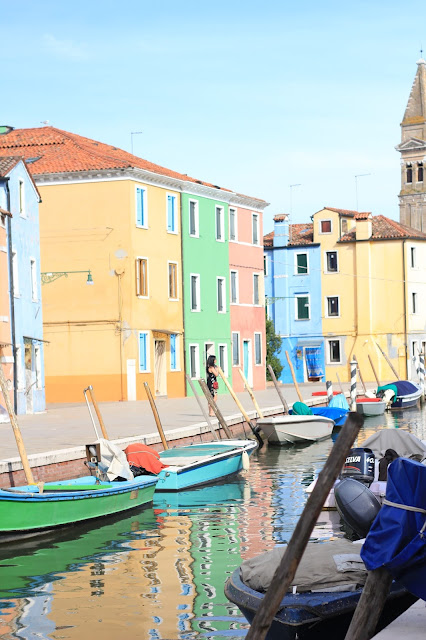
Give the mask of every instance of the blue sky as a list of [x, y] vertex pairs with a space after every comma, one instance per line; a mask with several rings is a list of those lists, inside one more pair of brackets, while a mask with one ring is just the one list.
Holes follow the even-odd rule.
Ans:
[[148, 0], [100, 1], [0, 0], [2, 44], [3, 87], [1, 124], [32, 128], [47, 120], [54, 126], [131, 150], [131, 132], [143, 131], [132, 139], [135, 154], [172, 169], [270, 202], [265, 212], [265, 233], [273, 229], [272, 215], [288, 211], [293, 222], [303, 222], [324, 205], [368, 211], [397, 219], [400, 182], [399, 155], [394, 148], [400, 141], [400, 125], [416, 71], [421, 45], [426, 49], [426, 7], [419, 3], [409, 11], [401, 1], [346, 3], [332, 1], [295, 3], [288, 1], [191, 1]]

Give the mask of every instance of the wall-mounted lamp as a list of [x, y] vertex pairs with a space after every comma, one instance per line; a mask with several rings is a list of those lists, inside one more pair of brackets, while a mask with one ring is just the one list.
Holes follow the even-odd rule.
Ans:
[[41, 281], [42, 285], [50, 283], [54, 281], [63, 276], [68, 277], [69, 274], [82, 273], [86, 273], [88, 274], [86, 282], [87, 285], [94, 285], [93, 277], [90, 270], [83, 270], [85, 271], [51, 272], [41, 272]]

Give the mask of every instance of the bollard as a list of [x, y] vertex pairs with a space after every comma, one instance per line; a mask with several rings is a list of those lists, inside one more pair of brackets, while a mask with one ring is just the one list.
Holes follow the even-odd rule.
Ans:
[[332, 381], [326, 381], [326, 387], [327, 393], [328, 403], [329, 405], [333, 397]]
[[356, 389], [357, 367], [357, 361], [353, 359], [350, 363], [351, 370], [350, 397], [350, 411], [356, 411], [356, 397], [357, 393]]
[[419, 378], [421, 390], [421, 401], [424, 401], [425, 397], [425, 370], [424, 357], [424, 353], [422, 352], [419, 356]]

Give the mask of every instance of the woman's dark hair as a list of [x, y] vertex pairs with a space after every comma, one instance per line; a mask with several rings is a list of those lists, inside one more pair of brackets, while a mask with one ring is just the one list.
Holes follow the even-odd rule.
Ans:
[[206, 370], [208, 373], [208, 369], [211, 367], [215, 366], [216, 355], [211, 355], [209, 356], [208, 356], [206, 364]]

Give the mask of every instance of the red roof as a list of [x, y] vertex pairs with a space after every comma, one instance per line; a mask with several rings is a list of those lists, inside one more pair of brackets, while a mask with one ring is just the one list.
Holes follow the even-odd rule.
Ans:
[[13, 168], [22, 158], [18, 156], [13, 156], [7, 155], [9, 156], [0, 157], [0, 176], [3, 177], [7, 176], [8, 174]]
[[360, 212], [355, 214], [355, 220], [366, 220], [372, 217], [370, 212]]
[[[409, 238], [418, 239], [426, 239], [426, 233], [417, 230], [381, 215], [371, 217], [372, 225], [372, 231], [371, 240], [389, 239], [405, 239]], [[341, 237], [342, 242], [356, 241], [356, 229], [352, 228], [348, 233]]]
[[338, 213], [350, 217], [360, 213], [360, 212], [353, 210], [349, 210], [337, 208], [329, 207], [325, 206], [324, 209]]
[[[289, 224], [289, 239], [288, 246], [307, 245], [313, 243], [313, 223], [307, 224]], [[274, 232], [270, 232], [264, 236], [264, 246], [268, 247], [272, 247], [273, 245]]]

